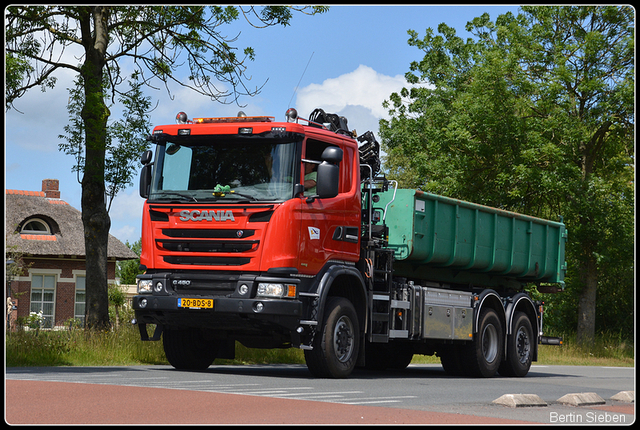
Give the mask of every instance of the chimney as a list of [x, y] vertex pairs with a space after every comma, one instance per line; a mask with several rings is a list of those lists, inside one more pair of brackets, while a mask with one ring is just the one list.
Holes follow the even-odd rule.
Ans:
[[45, 198], [50, 198], [59, 199], [60, 197], [59, 184], [59, 180], [55, 179], [44, 179], [42, 182], [42, 190], [45, 194]]

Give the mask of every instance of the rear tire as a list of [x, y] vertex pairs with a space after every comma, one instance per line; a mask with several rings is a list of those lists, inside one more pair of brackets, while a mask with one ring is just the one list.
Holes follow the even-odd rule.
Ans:
[[467, 371], [471, 376], [482, 377], [491, 377], [495, 375], [502, 361], [504, 345], [504, 333], [501, 321], [495, 310], [489, 308], [485, 308], [480, 315], [478, 331], [474, 337], [474, 340], [468, 346], [465, 362], [467, 366]]
[[203, 370], [208, 368], [213, 362], [215, 358], [216, 349], [210, 342], [205, 341], [199, 329], [165, 329], [163, 331], [163, 345], [166, 357], [170, 364], [175, 368], [181, 370]]
[[383, 370], [387, 369], [398, 370], [404, 370], [411, 363], [414, 353], [409, 345], [398, 343], [373, 343], [365, 341], [365, 368], [369, 370]]
[[307, 366], [314, 376], [326, 378], [346, 378], [352, 373], [357, 361], [360, 342], [360, 331], [357, 316], [355, 309], [349, 300], [339, 297], [329, 297], [325, 306], [323, 332], [317, 333], [313, 343], [313, 349], [304, 351]]
[[465, 376], [465, 367], [463, 362], [464, 350], [464, 345], [448, 345], [444, 346], [439, 350], [438, 355], [440, 358], [441, 363], [446, 374], [450, 376]]
[[522, 312], [516, 312], [514, 316], [514, 320], [512, 332], [507, 339], [507, 354], [506, 359], [499, 368], [499, 373], [504, 376], [524, 377], [528, 372], [532, 362], [534, 341], [532, 325], [526, 314]]

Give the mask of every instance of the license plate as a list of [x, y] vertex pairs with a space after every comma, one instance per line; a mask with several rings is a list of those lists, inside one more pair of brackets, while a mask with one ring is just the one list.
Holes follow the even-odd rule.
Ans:
[[201, 309], [213, 309], [213, 299], [189, 298], [178, 298], [178, 307], [182, 308]]

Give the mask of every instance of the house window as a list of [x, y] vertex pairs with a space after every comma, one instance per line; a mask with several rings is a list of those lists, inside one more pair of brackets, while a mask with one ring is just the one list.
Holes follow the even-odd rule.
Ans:
[[26, 234], [52, 234], [49, 226], [46, 222], [41, 219], [37, 218], [33, 218], [25, 223], [21, 229], [21, 233]]
[[86, 289], [86, 277], [82, 276], [77, 276], [76, 279], [74, 318], [75, 318], [81, 321], [82, 325], [84, 325], [85, 319]]
[[33, 274], [31, 282], [31, 289], [30, 312], [38, 313], [38, 312], [42, 311], [44, 328], [53, 328], [54, 322], [55, 299], [56, 277], [55, 275], [49, 275]]

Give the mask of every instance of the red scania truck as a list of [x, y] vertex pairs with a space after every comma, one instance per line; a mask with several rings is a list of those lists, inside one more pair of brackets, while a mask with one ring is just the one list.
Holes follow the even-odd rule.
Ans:
[[534, 283], [543, 291], [562, 290], [566, 266], [564, 255], [567, 232], [563, 224], [414, 190], [398, 189], [396, 183], [380, 175], [379, 145], [370, 131], [358, 137], [347, 128], [347, 119], [317, 109], [306, 119], [299, 118], [295, 109], [288, 109], [285, 121], [278, 122], [272, 117], [192, 118], [181, 112], [175, 124], [156, 126], [149, 138], [156, 150], [143, 153], [140, 192], [143, 199], [141, 266], [146, 272], [138, 277], [138, 293], [132, 301], [142, 340], [162, 340], [168, 361], [176, 369], [205, 369], [217, 358], [234, 358], [236, 341], [250, 348], [303, 348], [308, 369], [317, 377], [346, 378], [356, 366], [377, 369], [407, 367], [414, 354], [437, 355], [449, 374], [488, 377], [495, 375], [525, 376], [537, 355], [539, 343], [560, 344], [560, 339], [543, 336], [543, 303], [533, 301], [523, 288]]

